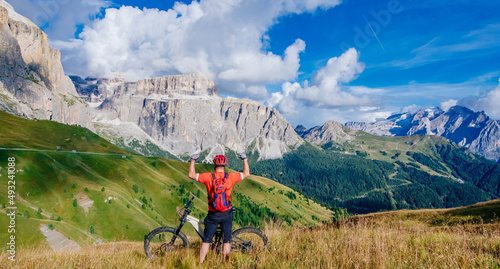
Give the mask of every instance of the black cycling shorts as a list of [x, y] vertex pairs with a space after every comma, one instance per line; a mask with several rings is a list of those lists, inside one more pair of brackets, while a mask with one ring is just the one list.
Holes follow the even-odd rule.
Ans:
[[205, 227], [203, 241], [205, 243], [213, 243], [213, 238], [218, 227], [220, 225], [222, 230], [223, 238], [223, 243], [230, 243], [232, 239], [232, 229], [233, 217], [232, 210], [230, 209], [224, 212], [215, 212], [209, 211], [208, 215], [204, 220]]

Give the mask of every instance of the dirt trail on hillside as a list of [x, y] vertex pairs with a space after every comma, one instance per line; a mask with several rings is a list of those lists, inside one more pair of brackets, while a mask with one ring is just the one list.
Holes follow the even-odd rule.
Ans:
[[75, 241], [71, 240], [70, 240], [62, 234], [58, 232], [54, 229], [55, 230], [50, 230], [47, 226], [43, 225], [40, 229], [43, 234], [47, 239], [52, 249], [56, 251], [73, 251], [81, 249], [81, 248]]
[[[29, 202], [25, 200], [19, 195], [17, 195], [16, 198], [23, 203], [25, 203], [27, 206], [36, 211], [38, 211], [38, 208], [34, 206]], [[51, 217], [51, 216], [47, 214], [42, 211], [41, 214], [43, 216], [50, 219]]]

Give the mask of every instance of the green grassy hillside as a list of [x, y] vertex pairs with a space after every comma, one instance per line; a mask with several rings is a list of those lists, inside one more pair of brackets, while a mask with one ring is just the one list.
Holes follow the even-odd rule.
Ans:
[[74, 126], [70, 126], [51, 121], [39, 120], [28, 120], [16, 117], [10, 114], [0, 110], [0, 148], [15, 148], [62, 151], [70, 151], [75, 150], [83, 152], [108, 153], [131, 154], [130, 152], [114, 145], [101, 138], [97, 135], [85, 128]]
[[343, 207], [354, 213], [362, 213], [401, 209], [434, 208], [447, 208], [467, 205], [498, 198], [500, 194], [500, 165], [473, 154], [442, 137], [430, 136], [386, 137], [373, 135], [358, 131], [354, 133], [356, 139], [345, 142], [332, 141], [316, 146], [308, 143], [285, 155], [283, 159], [258, 161], [253, 165], [255, 173], [300, 190], [305, 194], [331, 207]]
[[[188, 163], [160, 158], [148, 158], [132, 154], [113, 145], [84, 128], [64, 125], [49, 121], [32, 121], [18, 118], [0, 111], [0, 148], [23, 148], [32, 150], [12, 150], [0, 149], [0, 190], [0, 216], [0, 223], [7, 223], [6, 208], [10, 204], [7, 196], [8, 168], [8, 157], [15, 157], [16, 181], [17, 230], [18, 246], [24, 248], [40, 244], [48, 246], [39, 229], [43, 224], [52, 227], [82, 245], [92, 244], [97, 241], [120, 240], [141, 241], [151, 229], [164, 225], [173, 226], [179, 223], [174, 208], [181, 205], [190, 197], [195, 196], [193, 215], [202, 218], [207, 211], [205, 186], [188, 178]], [[262, 226], [265, 220], [273, 219], [287, 223], [306, 226], [331, 219], [331, 212], [287, 187], [268, 179], [256, 176], [251, 176], [235, 186], [232, 204], [239, 208], [235, 217], [237, 226], [249, 225]], [[212, 165], [198, 164], [197, 172], [213, 171]], [[0, 242], [6, 242], [8, 236], [6, 228], [0, 231]], [[186, 227], [185, 232], [193, 237], [190, 227]]]

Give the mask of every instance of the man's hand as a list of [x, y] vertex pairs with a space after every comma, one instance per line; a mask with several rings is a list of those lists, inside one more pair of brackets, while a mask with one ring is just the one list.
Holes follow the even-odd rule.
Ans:
[[193, 160], [197, 160], [199, 158], [199, 154], [195, 153], [196, 154], [193, 154], [189, 157]]
[[246, 159], [247, 159], [247, 157], [245, 153], [240, 153], [239, 156], [239, 158], [243, 160]]

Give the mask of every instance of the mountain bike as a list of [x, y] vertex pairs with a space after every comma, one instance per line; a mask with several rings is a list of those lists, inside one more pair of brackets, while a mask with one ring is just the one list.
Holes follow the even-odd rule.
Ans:
[[[150, 259], [154, 259], [158, 256], [162, 256], [166, 253], [177, 249], [186, 248], [190, 245], [187, 236], [181, 230], [186, 222], [190, 223], [197, 233], [200, 238], [203, 239], [204, 231], [204, 222], [190, 215], [191, 211], [189, 208], [194, 198], [193, 196], [184, 206], [184, 210], [177, 208], [177, 213], [181, 222], [178, 227], [160, 227], [153, 230], [146, 236], [144, 243], [144, 249], [146, 254]], [[240, 252], [245, 252], [262, 251], [268, 249], [268, 237], [260, 230], [253, 227], [244, 227], [232, 231], [231, 251]], [[211, 248], [221, 252], [223, 241], [223, 235], [219, 227], [214, 237], [214, 242]]]

